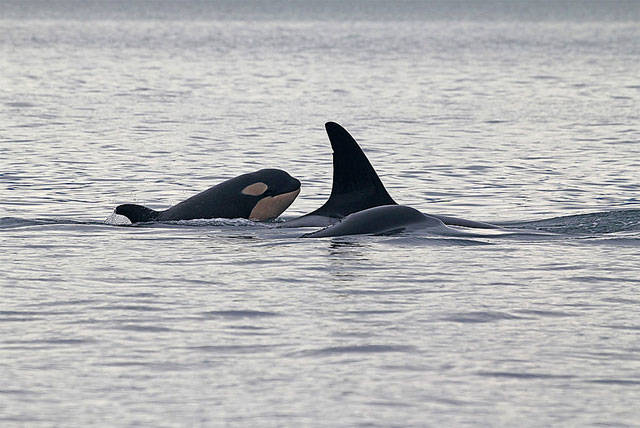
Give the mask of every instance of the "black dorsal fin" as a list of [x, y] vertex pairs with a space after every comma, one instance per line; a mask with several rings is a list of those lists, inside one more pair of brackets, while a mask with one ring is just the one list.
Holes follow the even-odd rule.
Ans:
[[308, 215], [314, 215], [340, 218], [352, 213], [377, 206], [388, 205], [396, 205], [395, 201], [391, 198], [369, 161], [353, 137], [339, 124], [332, 122], [327, 122], [325, 126], [333, 151], [333, 181], [331, 195], [324, 205]]

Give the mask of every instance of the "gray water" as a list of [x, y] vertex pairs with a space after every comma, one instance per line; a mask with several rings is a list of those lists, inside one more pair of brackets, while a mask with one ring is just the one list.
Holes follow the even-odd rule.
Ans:
[[[5, 426], [550, 426], [638, 426], [640, 422], [640, 183], [640, 5], [635, 2], [385, 2], [354, 0], [347, 2], [95, 2], [0, 2], [0, 425]], [[291, 218], [319, 207], [331, 189], [331, 150], [322, 125], [330, 120], [343, 124], [358, 140], [395, 200], [427, 212], [551, 231], [556, 236], [464, 239], [409, 235], [300, 239], [309, 229], [286, 230], [242, 220], [215, 220], [119, 227], [104, 222], [119, 203], [135, 202], [162, 209], [233, 176], [265, 167], [282, 168], [302, 181], [302, 193], [283, 217]]]

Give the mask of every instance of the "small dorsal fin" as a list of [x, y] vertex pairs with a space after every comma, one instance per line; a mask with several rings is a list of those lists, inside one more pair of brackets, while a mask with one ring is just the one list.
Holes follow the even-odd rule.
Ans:
[[390, 196], [367, 158], [353, 137], [339, 124], [332, 122], [327, 122], [325, 126], [333, 151], [333, 181], [331, 195], [323, 206], [308, 215], [314, 215], [340, 218], [355, 212], [382, 205], [396, 205], [395, 201]]

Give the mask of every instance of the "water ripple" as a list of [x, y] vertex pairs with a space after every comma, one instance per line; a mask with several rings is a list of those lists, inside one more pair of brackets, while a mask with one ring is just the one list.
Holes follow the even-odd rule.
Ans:
[[253, 318], [272, 317], [276, 317], [281, 315], [279, 313], [262, 311], [250, 310], [224, 310], [220, 311], [210, 311], [202, 312], [201, 315], [205, 318], [219, 318], [234, 319]]
[[295, 355], [304, 357], [313, 356], [325, 356], [351, 354], [366, 354], [389, 353], [411, 353], [417, 351], [416, 347], [408, 345], [352, 345], [348, 346], [340, 346], [321, 348], [313, 350], [300, 351]]
[[480, 311], [476, 312], [464, 312], [441, 318], [441, 320], [462, 323], [482, 323], [509, 320], [531, 319], [527, 317], [521, 317], [504, 312], [484, 311]]
[[572, 375], [561, 375], [540, 373], [522, 372], [481, 371], [476, 373], [476, 375], [485, 377], [506, 378], [521, 379], [525, 380], [534, 379], [572, 379], [576, 377]]

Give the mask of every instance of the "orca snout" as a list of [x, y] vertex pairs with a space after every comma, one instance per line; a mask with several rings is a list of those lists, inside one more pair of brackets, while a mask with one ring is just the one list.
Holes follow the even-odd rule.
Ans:
[[284, 171], [282, 171], [283, 175], [281, 179], [281, 190], [280, 194], [286, 193], [290, 193], [298, 190], [299, 191], [301, 187], [301, 182]]
[[293, 177], [285, 171], [277, 169], [265, 169], [258, 172], [260, 176], [263, 178], [264, 182], [268, 184], [268, 189], [265, 195], [274, 196], [285, 194], [300, 190], [301, 186], [301, 182], [297, 179]]
[[272, 219], [277, 217], [289, 207], [296, 198], [300, 192], [301, 184], [299, 180], [291, 176], [285, 171], [277, 169], [265, 169], [257, 172], [256, 175], [261, 180], [260, 182], [266, 184], [264, 191], [258, 195], [256, 195], [259, 199], [253, 208], [248, 218], [252, 220], [262, 221]]
[[290, 181], [287, 187], [288, 187], [289, 190], [286, 192], [284, 193], [288, 193], [294, 191], [299, 191], [301, 188], [301, 182], [297, 179], [293, 177], [289, 176], [290, 180]]

